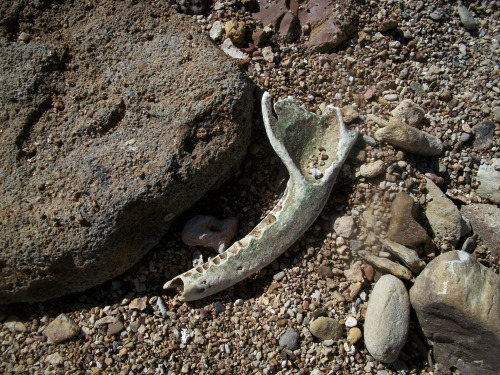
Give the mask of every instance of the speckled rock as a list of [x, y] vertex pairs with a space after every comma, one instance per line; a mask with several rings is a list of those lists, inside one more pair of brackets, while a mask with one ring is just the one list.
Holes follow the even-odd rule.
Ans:
[[[39, 301], [90, 288], [127, 270], [160, 240], [168, 230], [173, 218], [227, 178], [245, 154], [249, 139], [253, 88], [236, 63], [225, 56], [190, 18], [171, 13], [161, 3], [113, 1], [113, 12], [106, 6], [83, 12], [61, 35], [61, 39], [46, 41], [46, 33], [24, 45], [15, 40], [0, 39], [2, 81], [0, 97], [0, 113], [9, 112], [10, 116], [2, 125], [0, 140], [0, 299], [3, 304], [18, 301]], [[138, 24], [150, 31], [150, 40], [135, 32]], [[198, 43], [196, 49], [191, 47], [193, 39]]]
[[500, 318], [500, 276], [482, 265], [467, 253], [462, 251], [452, 251], [439, 256], [429, 263], [422, 273], [418, 276], [410, 292], [411, 303], [415, 310], [421, 326], [426, 336], [434, 344], [434, 356], [437, 361], [447, 366], [456, 366], [463, 374], [484, 374], [491, 375], [500, 373]]
[[245, 32], [246, 26], [245, 22], [241, 21], [230, 20], [225, 23], [225, 32], [227, 37], [234, 43], [238, 44], [243, 42], [245, 36]]
[[353, 217], [351, 216], [343, 216], [336, 219], [334, 225], [334, 229], [337, 234], [345, 238], [350, 238], [356, 231], [356, 224]]
[[332, 340], [337, 341], [342, 337], [343, 327], [334, 319], [326, 317], [319, 317], [312, 322], [309, 327], [311, 334], [321, 340]]
[[410, 300], [405, 286], [402, 281], [391, 275], [384, 275], [377, 282], [369, 298], [364, 327], [364, 339], [367, 349], [374, 358], [382, 362], [391, 363], [395, 361], [406, 341], [408, 335], [410, 315]]
[[473, 147], [478, 150], [487, 150], [492, 146], [494, 137], [495, 129], [495, 123], [489, 120], [485, 120], [471, 128], [474, 135]]

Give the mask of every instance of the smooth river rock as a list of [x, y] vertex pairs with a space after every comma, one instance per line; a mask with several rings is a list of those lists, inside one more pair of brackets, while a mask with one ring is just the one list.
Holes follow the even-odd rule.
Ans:
[[474, 258], [464, 251], [452, 251], [441, 255], [432, 260], [418, 277], [410, 291], [411, 304], [416, 311], [419, 322], [426, 336], [434, 344], [434, 356], [437, 362], [456, 367], [464, 374], [491, 375], [500, 373], [500, 276], [482, 265]]
[[130, 268], [164, 236], [175, 217], [226, 178], [243, 158], [249, 139], [254, 87], [233, 61], [221, 52], [189, 17], [172, 13], [161, 3], [111, 1], [92, 5], [82, 2], [47, 8], [43, 17], [65, 18], [69, 6], [74, 17], [65, 27], [47, 34], [36, 34], [43, 26], [34, 25], [30, 43], [21, 43], [0, 36], [0, 113], [7, 114], [0, 135], [0, 303], [23, 301], [39, 301], [86, 289], [110, 279]]
[[400, 351], [406, 342], [408, 336], [410, 315], [410, 300], [405, 286], [401, 280], [391, 275], [384, 275], [377, 282], [369, 298], [364, 327], [364, 339], [366, 347], [372, 356], [377, 360], [386, 363], [393, 363], [397, 358]]

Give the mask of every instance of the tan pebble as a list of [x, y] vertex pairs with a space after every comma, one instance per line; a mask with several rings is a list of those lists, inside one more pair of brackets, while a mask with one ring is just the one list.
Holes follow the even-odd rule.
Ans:
[[348, 341], [350, 345], [352, 345], [359, 341], [362, 337], [362, 332], [358, 327], [354, 327], [350, 329], [347, 337], [347, 341]]

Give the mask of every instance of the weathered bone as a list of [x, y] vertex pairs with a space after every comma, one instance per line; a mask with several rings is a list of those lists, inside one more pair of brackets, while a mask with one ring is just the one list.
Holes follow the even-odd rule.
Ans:
[[274, 107], [278, 119], [273, 116], [271, 95], [266, 92], [262, 98], [262, 110], [266, 132], [272, 146], [285, 165], [290, 176], [286, 189], [278, 203], [262, 221], [244, 238], [236, 242], [224, 252], [200, 266], [192, 269], [165, 283], [164, 288], [177, 288], [181, 294], [179, 299], [187, 301], [200, 299], [224, 290], [264, 268], [291, 246], [310, 226], [316, 219], [325, 205], [340, 169], [358, 135], [358, 131], [349, 131], [344, 124], [340, 110], [332, 106], [327, 107], [321, 117], [300, 107], [293, 98], [278, 101]]

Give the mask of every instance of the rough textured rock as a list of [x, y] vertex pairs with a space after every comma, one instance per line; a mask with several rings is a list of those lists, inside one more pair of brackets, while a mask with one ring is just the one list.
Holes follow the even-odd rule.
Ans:
[[375, 132], [375, 138], [380, 141], [384, 141], [392, 145], [396, 146], [413, 153], [425, 156], [435, 156], [441, 154], [443, 150], [442, 142], [436, 137], [420, 130], [406, 125], [402, 122], [397, 120], [398, 121], [391, 121], [388, 126], [380, 129]]
[[492, 147], [495, 130], [495, 123], [489, 120], [485, 120], [471, 128], [474, 135], [473, 147], [478, 150], [487, 150]]
[[391, 363], [397, 359], [400, 351], [406, 342], [409, 328], [410, 312], [410, 300], [405, 286], [402, 281], [391, 275], [384, 275], [377, 282], [369, 298], [364, 327], [364, 339], [367, 349], [374, 358], [382, 362]]
[[494, 205], [480, 204], [463, 205], [460, 211], [463, 217], [470, 222], [474, 232], [476, 234], [480, 237], [491, 252], [497, 256], [500, 256], [500, 208]]
[[225, 33], [228, 38], [234, 43], [238, 44], [243, 42], [245, 35], [246, 24], [242, 21], [238, 21], [230, 20], [225, 23]]
[[351, 216], [343, 216], [336, 219], [334, 225], [334, 229], [336, 233], [340, 236], [347, 238], [350, 238], [356, 231], [356, 225], [353, 217]]
[[80, 327], [70, 318], [65, 314], [63, 313], [58, 316], [44, 329], [43, 333], [47, 338], [47, 343], [52, 344], [57, 344], [64, 341], [76, 336], [81, 332]]
[[431, 241], [425, 230], [413, 217], [416, 205], [415, 202], [411, 196], [404, 192], [401, 192], [396, 195], [391, 207], [391, 219], [388, 230], [388, 238], [391, 240], [406, 246], [414, 246], [425, 243], [429, 243]]
[[500, 204], [500, 158], [493, 158], [489, 164], [481, 164], [478, 171], [477, 178], [480, 184], [477, 190], [477, 194], [482, 198], [487, 199], [496, 204]]
[[411, 303], [416, 311], [419, 322], [427, 338], [433, 342], [435, 360], [448, 366], [456, 366], [463, 374], [498, 374], [500, 370], [500, 318], [500, 276], [482, 265], [464, 251], [453, 251], [441, 255], [432, 261], [417, 278], [410, 292]]
[[[0, 37], [2, 56], [0, 63], [0, 113], [7, 114], [0, 135], [0, 298], [3, 303], [42, 300], [85, 289], [110, 279], [130, 267], [158, 242], [168, 229], [172, 219], [227, 176], [244, 155], [249, 138], [250, 117], [252, 110], [252, 87], [235, 63], [231, 61], [202, 34], [197, 24], [181, 15], [171, 14], [163, 6], [140, 2], [133, 4], [113, 1], [89, 8], [83, 3], [75, 4], [73, 21], [66, 28], [52, 32], [50, 40], [60, 40], [60, 44], [46, 41], [46, 35], [34, 33], [28, 45]], [[37, 23], [45, 18], [63, 17], [58, 7], [54, 7], [37, 17]], [[141, 25], [143, 33], [134, 33], [137, 24]]]
[[294, 0], [286, 1], [258, 0], [259, 6], [257, 11], [253, 15], [254, 18], [260, 20], [264, 26], [272, 25], [274, 30], [277, 30], [281, 36], [288, 41], [292, 41], [300, 35], [300, 26], [308, 26], [310, 35], [309, 40], [306, 44], [311, 50], [319, 52], [324, 52], [332, 49], [338, 46], [357, 30], [358, 16], [356, 1], [347, 0], [332, 2], [326, 0], [314, 1], [307, 0], [303, 1]]
[[409, 99], [405, 99], [393, 110], [391, 112], [392, 116], [400, 120], [413, 127], [417, 126], [423, 119], [425, 115], [424, 110], [420, 106]]
[[312, 335], [316, 337], [321, 340], [332, 340], [337, 341], [342, 337], [343, 327], [334, 319], [326, 317], [319, 317], [311, 323], [309, 328]]
[[447, 198], [437, 185], [435, 185], [433, 181], [426, 177], [426, 185], [428, 193], [433, 199], [427, 204], [426, 215], [434, 235], [443, 238], [448, 238], [453, 245], [456, 245], [461, 236], [461, 216], [459, 210], [451, 200]]

